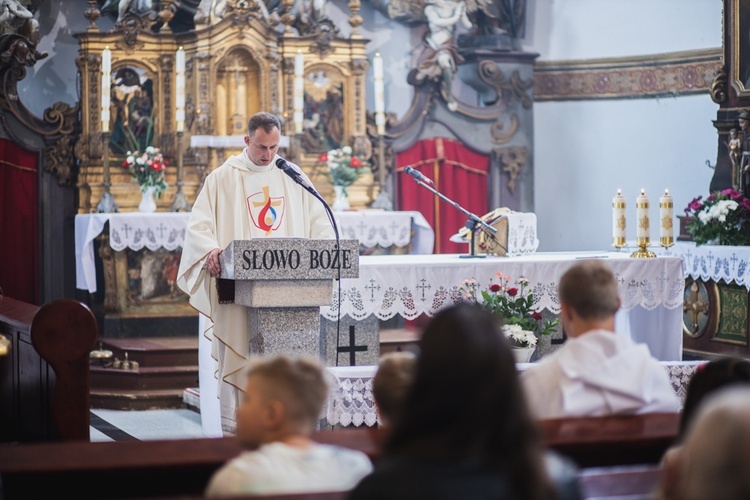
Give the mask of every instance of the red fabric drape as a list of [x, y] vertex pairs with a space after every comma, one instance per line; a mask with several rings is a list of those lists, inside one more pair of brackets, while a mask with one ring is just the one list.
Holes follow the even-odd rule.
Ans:
[[467, 148], [457, 141], [443, 138], [435, 138], [420, 141], [407, 150], [397, 155], [396, 164], [398, 174], [398, 207], [402, 210], [419, 210], [435, 230], [435, 246], [434, 253], [468, 253], [468, 245], [455, 243], [448, 239], [466, 224], [467, 218], [462, 212], [427, 189], [419, 185], [403, 171], [406, 166], [410, 166], [434, 181], [435, 189], [473, 214], [481, 216], [488, 212], [487, 180], [490, 158]]
[[21, 301], [39, 305], [38, 287], [39, 281], [38, 258], [38, 234], [37, 211], [38, 190], [37, 185], [37, 155], [24, 150], [11, 141], [0, 139], [0, 287], [5, 295]]

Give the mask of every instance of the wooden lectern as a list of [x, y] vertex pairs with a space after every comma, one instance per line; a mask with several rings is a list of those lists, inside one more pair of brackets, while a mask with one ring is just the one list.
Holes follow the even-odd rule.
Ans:
[[321, 336], [320, 306], [332, 304], [334, 280], [345, 278], [356, 278], [359, 274], [359, 240], [354, 240], [267, 238], [248, 240], [236, 240], [229, 244], [221, 254], [222, 274], [219, 283], [219, 297], [222, 302], [233, 302], [247, 307], [248, 323], [249, 353], [265, 356], [284, 354], [305, 354], [320, 359], [324, 358]]

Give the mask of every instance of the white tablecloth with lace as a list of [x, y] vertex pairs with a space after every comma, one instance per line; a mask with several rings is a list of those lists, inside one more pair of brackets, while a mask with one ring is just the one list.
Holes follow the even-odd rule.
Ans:
[[[327, 401], [326, 414], [326, 420], [329, 425], [354, 426], [374, 426], [380, 423], [372, 392], [372, 380], [376, 370], [376, 366], [355, 366], [353, 367], [329, 367], [328, 370], [335, 379]], [[684, 403], [688, 383], [697, 367], [706, 361], [681, 361], [679, 362], [661, 362], [664, 368], [668, 371], [671, 383], [676, 393]], [[528, 363], [518, 364], [519, 372], [524, 370], [533, 364]]]
[[335, 212], [340, 230], [340, 238], [345, 239], [358, 239], [361, 245], [367, 248], [378, 246], [386, 248], [391, 246], [404, 247], [412, 244], [410, 253], [417, 254], [432, 254], [434, 245], [434, 231], [421, 213], [417, 211], [358, 210], [354, 211]]
[[[95, 294], [97, 287], [94, 253], [94, 239], [103, 231], [105, 224], [109, 222], [110, 247], [119, 252], [127, 248], [138, 250], [145, 248], [156, 250], [161, 247], [171, 251], [183, 245], [189, 213], [161, 212], [148, 213], [130, 212], [126, 213], [78, 214], [75, 219], [76, 286]], [[432, 253], [435, 233], [419, 211], [389, 211], [364, 210], [336, 213], [342, 238], [358, 239], [362, 245], [371, 248], [377, 245], [388, 247], [392, 245], [403, 247], [412, 244], [411, 253]]]
[[[600, 258], [610, 266], [618, 282], [623, 306], [617, 316], [618, 333], [628, 334], [636, 341], [648, 344], [653, 355], [662, 361], [677, 361], [682, 359], [682, 313], [684, 280], [681, 258], [670, 256], [647, 259], [635, 259], [624, 253], [561, 252], [557, 253], [538, 253], [526, 256], [510, 257], [463, 258], [459, 255], [396, 255], [360, 257], [360, 278], [341, 280], [341, 314], [360, 320], [373, 314], [383, 321], [397, 315], [411, 320], [422, 314], [432, 316], [441, 309], [465, 300], [459, 288], [464, 279], [474, 278], [484, 285], [499, 271], [515, 280], [521, 277], [529, 279], [540, 308], [557, 314], [560, 310], [557, 288], [560, 276], [578, 260], [586, 258]], [[333, 305], [320, 308], [322, 315], [331, 321], [337, 318], [338, 291], [334, 290]]]
[[93, 293], [97, 291], [96, 273], [94, 255], [94, 240], [103, 230], [105, 224], [109, 221], [109, 239], [111, 248], [119, 252], [127, 248], [138, 250], [145, 248], [152, 250], [163, 248], [167, 250], [174, 250], [183, 246], [189, 213], [165, 212], [146, 213], [136, 212], [122, 213], [80, 214], [75, 216], [76, 287]]
[[750, 292], [750, 246], [727, 246], [705, 245], [697, 246], [692, 242], [677, 242], [674, 246], [659, 253], [666, 255], [674, 255], [682, 258], [685, 277], [707, 281], [711, 280], [716, 281], [723, 280], [728, 283], [733, 283], [746, 287]]

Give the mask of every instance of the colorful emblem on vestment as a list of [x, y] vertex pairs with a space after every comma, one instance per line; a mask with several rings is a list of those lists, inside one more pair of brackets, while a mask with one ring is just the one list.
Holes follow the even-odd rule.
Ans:
[[247, 200], [248, 208], [253, 224], [260, 229], [264, 231], [266, 236], [279, 228], [283, 218], [285, 206], [285, 197], [270, 197], [269, 186], [264, 186], [262, 190], [249, 196]]

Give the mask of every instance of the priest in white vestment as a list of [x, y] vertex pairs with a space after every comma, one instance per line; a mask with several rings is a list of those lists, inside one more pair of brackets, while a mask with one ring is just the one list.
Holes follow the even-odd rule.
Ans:
[[569, 338], [561, 348], [521, 373], [521, 379], [533, 416], [538, 419], [657, 412], [680, 412], [680, 401], [671, 385], [668, 372], [650, 353], [647, 345], [634, 343], [628, 336], [615, 334], [615, 315], [621, 304], [615, 278], [607, 265], [600, 260], [587, 260], [574, 265], [561, 277], [559, 288], [562, 324]]
[[[221, 408], [221, 426], [225, 434], [234, 434], [235, 409], [243, 382], [241, 373], [250, 355], [246, 306], [219, 303], [216, 282], [221, 273], [219, 255], [232, 241], [274, 237], [278, 238], [289, 237], [321, 239], [334, 237], [333, 227], [322, 202], [303, 188], [276, 166], [280, 135], [280, 122], [274, 115], [262, 112], [250, 118], [243, 152], [230, 158], [208, 175], [194, 203], [187, 227], [178, 276], [177, 285], [190, 296], [190, 304], [209, 319], [204, 335], [211, 341], [211, 354], [217, 363], [218, 394]], [[312, 187], [309, 178], [297, 167], [298, 174]]]

